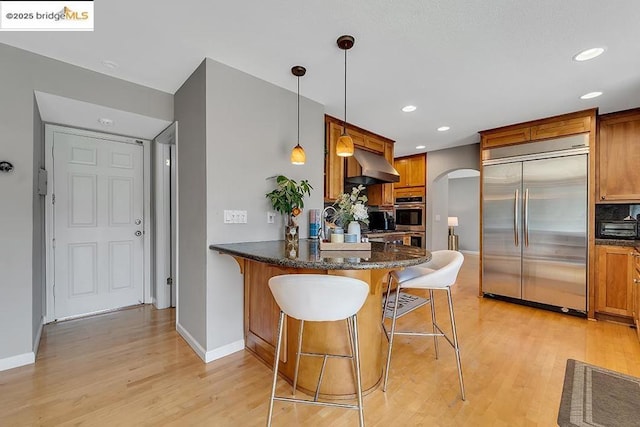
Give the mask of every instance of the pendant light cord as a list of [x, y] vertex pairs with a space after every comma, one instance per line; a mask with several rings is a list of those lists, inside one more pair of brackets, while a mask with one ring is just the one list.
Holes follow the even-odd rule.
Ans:
[[343, 131], [346, 135], [347, 113], [347, 51], [345, 48], [344, 53], [344, 120]]
[[297, 80], [297, 119], [298, 123], [297, 130], [297, 144], [299, 147], [300, 137], [300, 78], [298, 75]]

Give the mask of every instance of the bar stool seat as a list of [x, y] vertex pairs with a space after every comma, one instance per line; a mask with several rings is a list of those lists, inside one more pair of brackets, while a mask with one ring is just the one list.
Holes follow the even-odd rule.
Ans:
[[[359, 410], [359, 426], [364, 426], [359, 350], [356, 313], [361, 309], [368, 295], [369, 287], [367, 283], [358, 279], [340, 276], [317, 274], [291, 274], [272, 277], [268, 283], [274, 298], [280, 309], [273, 373], [273, 378], [267, 425], [271, 425], [274, 400], [296, 403], [338, 407]], [[300, 321], [293, 386], [293, 393], [295, 397], [300, 360], [300, 356], [324, 357], [315, 395], [313, 400], [279, 396], [275, 395], [284, 322], [287, 315]], [[337, 321], [346, 319], [351, 349], [351, 354], [347, 355], [308, 353], [301, 351], [304, 321]], [[357, 404], [349, 404], [320, 401], [318, 397], [326, 363], [328, 357], [349, 358], [352, 362], [356, 386]]]
[[[397, 285], [395, 295], [395, 304], [393, 308], [391, 331], [386, 333], [389, 343], [383, 390], [386, 391], [388, 381], [394, 337], [396, 335], [433, 336], [436, 356], [438, 359], [438, 337], [444, 337], [454, 349], [456, 357], [462, 400], [465, 400], [465, 396], [458, 340], [451, 294], [451, 288], [455, 283], [464, 258], [460, 252], [451, 250], [433, 251], [431, 261], [419, 265], [390, 273], [387, 288], [385, 302], [385, 310], [390, 298], [390, 291], [393, 280]], [[401, 289], [423, 289], [429, 291], [429, 300], [431, 311], [432, 333], [400, 331], [396, 330], [398, 299]], [[435, 303], [433, 295], [433, 290], [446, 290], [447, 294], [450, 318], [452, 329], [452, 339], [445, 334], [436, 321]], [[385, 332], [384, 321], [383, 316], [383, 325]]]

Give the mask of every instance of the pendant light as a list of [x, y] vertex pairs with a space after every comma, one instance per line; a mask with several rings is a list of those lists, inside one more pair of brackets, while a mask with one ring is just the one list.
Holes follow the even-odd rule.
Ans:
[[291, 70], [292, 74], [297, 77], [297, 144], [292, 150], [290, 159], [292, 164], [297, 165], [304, 165], [306, 160], [306, 156], [304, 150], [300, 145], [300, 81], [300, 77], [305, 75], [306, 71], [305, 67], [299, 66], [294, 66]]
[[347, 35], [342, 35], [337, 40], [338, 47], [344, 51], [344, 70], [345, 74], [344, 83], [344, 112], [343, 131], [337, 142], [336, 149], [336, 154], [341, 157], [346, 157], [353, 156], [354, 152], [354, 146], [352, 138], [348, 134], [346, 129], [347, 119], [346, 113], [347, 99], [347, 52], [354, 44], [355, 40], [353, 36]]

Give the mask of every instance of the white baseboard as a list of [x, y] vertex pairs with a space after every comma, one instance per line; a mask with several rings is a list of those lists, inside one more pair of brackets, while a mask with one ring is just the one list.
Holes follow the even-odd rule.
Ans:
[[32, 352], [22, 354], [1, 359], [0, 360], [0, 371], [11, 369], [18, 367], [35, 363], [35, 354], [36, 353]]
[[237, 341], [212, 350], [206, 352], [205, 361], [207, 363], [226, 356], [241, 350], [245, 349], [245, 344], [244, 340], [239, 340]]
[[460, 250], [460, 252], [465, 253], [472, 255], [478, 255], [481, 253], [478, 251], [464, 250]]
[[176, 326], [177, 332], [181, 335], [194, 351], [202, 360], [206, 362], [206, 351], [194, 337], [177, 321]]
[[218, 348], [208, 351], [207, 352], [188, 331], [177, 322], [176, 327], [177, 331], [192, 348], [197, 355], [206, 363], [207, 363], [244, 349], [245, 345], [244, 340], [240, 340]]
[[44, 325], [44, 316], [42, 316], [40, 320], [40, 324], [35, 339], [34, 337], [33, 348], [34, 357], [37, 356], [38, 351], [42, 333]]

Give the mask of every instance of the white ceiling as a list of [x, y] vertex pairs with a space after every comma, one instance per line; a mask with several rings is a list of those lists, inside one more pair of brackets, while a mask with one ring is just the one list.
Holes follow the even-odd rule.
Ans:
[[[289, 69], [294, 65], [305, 65], [308, 74], [301, 78], [301, 94], [324, 104], [327, 113], [341, 118], [343, 114], [344, 55], [335, 43], [338, 36], [351, 33], [357, 40], [348, 54], [348, 121], [397, 141], [396, 156], [477, 142], [480, 130], [599, 106], [601, 114], [640, 106], [640, 1], [634, 0], [494, 0], [490, 1], [414, 0], [393, 1], [389, 0], [273, 0], [165, 2], [113, 0], [95, 3], [95, 32], [1, 32], [1, 42], [173, 94], [206, 56], [295, 92], [297, 83]], [[571, 57], [583, 49], [597, 46], [605, 47], [607, 52], [592, 61], [577, 63]], [[584, 101], [578, 97], [590, 91], [603, 91], [602, 97]], [[419, 107], [414, 113], [403, 113], [400, 109], [409, 103]], [[101, 61], [111, 60], [120, 66], [109, 70]], [[437, 126], [450, 125], [449, 132], [436, 132]], [[416, 150], [416, 145], [426, 145], [426, 149]]]
[[[81, 101], [71, 99], [38, 91], [34, 91], [41, 118], [44, 122], [71, 126], [81, 128], [101, 131], [109, 133], [151, 140], [169, 126], [171, 122]], [[111, 122], [105, 125], [99, 122], [99, 119], [107, 119]]]

